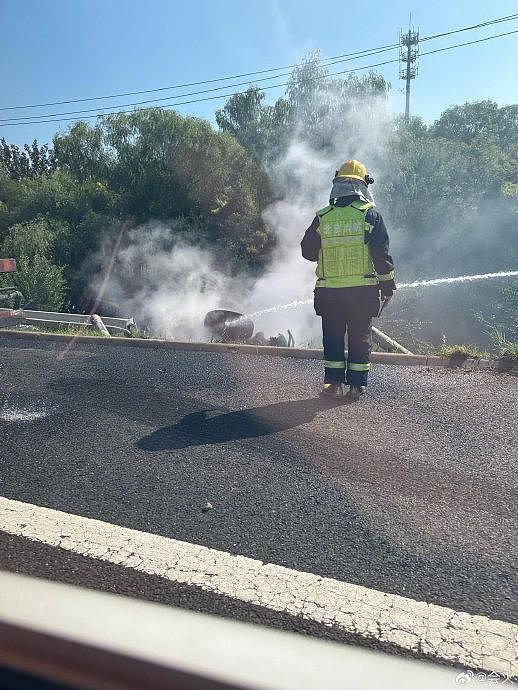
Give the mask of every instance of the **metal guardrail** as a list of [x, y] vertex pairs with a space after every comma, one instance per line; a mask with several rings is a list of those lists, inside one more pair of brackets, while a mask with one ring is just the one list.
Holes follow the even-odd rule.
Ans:
[[[0, 309], [0, 327], [6, 327], [24, 324], [35, 326], [48, 326], [81, 327], [88, 328], [92, 326], [92, 319], [91, 315], [42, 311], [23, 309]], [[136, 324], [133, 318], [102, 317], [102, 321], [107, 329], [120, 333], [120, 332], [131, 335], [135, 328]]]
[[[75, 688], [87, 690], [306, 690], [416, 690], [443, 690], [454, 687], [459, 670], [412, 659], [237, 622], [222, 618], [7, 573], [0, 573], [0, 667]], [[476, 688], [494, 687], [481, 682]], [[17, 686], [32, 689], [33, 685]]]
[[[14, 300], [14, 309], [0, 309], [0, 327], [10, 327], [24, 324], [35, 326], [78, 326], [88, 328], [96, 324], [92, 324], [92, 315], [87, 315], [68, 313], [22, 309], [24, 300], [23, 295], [13, 286], [0, 287], [0, 297]], [[102, 317], [102, 327], [131, 335], [136, 325], [133, 318]], [[0, 273], [16, 273], [17, 269], [16, 260], [9, 258], [0, 258]]]
[[[23, 309], [25, 323], [36, 326], [41, 325], [47, 326], [60, 324], [67, 326], [82, 326], [87, 327], [91, 325], [91, 316], [79, 314], [39, 311]], [[105, 326], [109, 329], [124, 331], [130, 331], [136, 325], [133, 318], [104, 317], [103, 315], [102, 320]]]

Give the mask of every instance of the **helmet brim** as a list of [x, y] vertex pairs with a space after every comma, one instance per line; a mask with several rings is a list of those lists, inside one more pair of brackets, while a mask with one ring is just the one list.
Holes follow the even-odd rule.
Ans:
[[344, 174], [340, 175], [337, 175], [335, 179], [340, 178], [340, 179], [349, 178], [360, 180], [360, 181], [365, 182], [365, 179], [358, 175], [352, 175], [354, 174], [346, 175], [342, 175]]

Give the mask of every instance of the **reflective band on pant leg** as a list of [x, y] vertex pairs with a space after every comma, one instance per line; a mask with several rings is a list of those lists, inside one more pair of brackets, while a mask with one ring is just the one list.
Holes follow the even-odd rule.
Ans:
[[345, 361], [332, 361], [326, 360], [325, 359], [324, 364], [326, 368], [339, 369], [345, 369]]
[[348, 365], [348, 369], [352, 371], [358, 371], [360, 372], [369, 371], [371, 366], [370, 363], [353, 363], [349, 362]]

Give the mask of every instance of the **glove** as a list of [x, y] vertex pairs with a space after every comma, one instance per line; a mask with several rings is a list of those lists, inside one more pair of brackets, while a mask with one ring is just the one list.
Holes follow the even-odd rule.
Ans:
[[380, 282], [379, 287], [381, 295], [382, 300], [386, 302], [391, 299], [396, 288], [394, 280], [384, 281]]

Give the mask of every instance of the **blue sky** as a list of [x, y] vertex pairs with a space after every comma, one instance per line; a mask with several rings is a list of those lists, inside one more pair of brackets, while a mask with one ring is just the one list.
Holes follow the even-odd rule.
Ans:
[[[178, 84], [295, 63], [311, 51], [319, 49], [325, 57], [396, 43], [400, 28], [408, 26], [409, 14], [423, 36], [518, 12], [518, 1], [502, 0], [490, 3], [480, 0], [452, 0], [448, 3], [403, 0], [354, 3], [337, 0], [199, 0], [195, 3], [172, 0], [0, 0], [2, 82], [0, 92], [0, 107], [88, 97]], [[431, 122], [447, 105], [489, 97], [501, 104], [518, 102], [518, 34], [473, 46], [420, 58], [418, 78], [413, 82], [412, 110]], [[57, 130], [65, 130], [69, 123], [41, 124], [8, 127], [0, 124], [0, 135], [17, 145], [36, 138], [42, 142], [49, 141]], [[518, 20], [425, 43], [421, 51], [518, 29]], [[404, 110], [403, 82], [398, 79], [398, 64], [377, 68], [393, 85], [392, 98], [395, 111]], [[214, 111], [225, 103], [223, 99], [178, 107], [179, 112], [214, 119]], [[51, 113], [103, 105], [97, 103], [47, 107], [34, 110], [0, 111], [0, 117]], [[341, 69], [397, 57], [397, 51], [337, 66]], [[110, 104], [124, 104], [151, 96], [114, 99]], [[282, 93], [282, 89], [267, 91], [269, 100]], [[171, 91], [157, 95], [166, 96], [181, 92]]]

